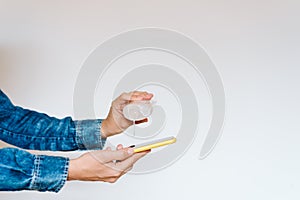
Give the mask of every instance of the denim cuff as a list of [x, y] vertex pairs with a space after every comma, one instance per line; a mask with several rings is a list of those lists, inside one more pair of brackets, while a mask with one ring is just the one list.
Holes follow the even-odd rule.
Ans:
[[74, 121], [75, 125], [76, 133], [76, 142], [78, 146], [78, 149], [83, 150], [92, 150], [103, 149], [104, 146], [106, 141], [106, 138], [102, 138], [101, 133], [101, 125], [103, 120], [101, 119], [95, 119], [93, 120], [80, 120]]
[[67, 179], [68, 174], [69, 162], [69, 158], [60, 157], [54, 156], [39, 155], [35, 155], [34, 164], [34, 168], [33, 173], [32, 180], [29, 187], [31, 190], [46, 191], [59, 192], [65, 183]]

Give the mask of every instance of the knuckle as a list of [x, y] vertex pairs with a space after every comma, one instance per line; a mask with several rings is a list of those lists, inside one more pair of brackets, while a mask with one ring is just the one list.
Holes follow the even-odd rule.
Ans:
[[113, 177], [120, 177], [122, 173], [121, 171], [116, 171], [114, 175], [116, 175]]
[[111, 178], [107, 181], [110, 183], [114, 183], [119, 179], [115, 178]]
[[131, 170], [132, 170], [133, 166], [131, 166], [125, 171], [127, 172]]
[[110, 178], [111, 177], [114, 176], [115, 172], [115, 170], [111, 168], [109, 168], [107, 174]]
[[117, 170], [111, 170], [110, 175], [111, 177], [116, 178], [120, 176], [121, 174], [121, 172]]
[[125, 151], [121, 151], [120, 155], [123, 159], [124, 158], [127, 156], [127, 152]]
[[120, 96], [121, 97], [123, 97], [127, 95], [127, 93], [126, 92], [122, 92]]

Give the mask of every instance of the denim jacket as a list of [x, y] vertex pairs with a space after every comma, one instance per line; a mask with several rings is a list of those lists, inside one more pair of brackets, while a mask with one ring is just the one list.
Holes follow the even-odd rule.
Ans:
[[[0, 89], [0, 140], [24, 149], [60, 151], [85, 150], [90, 149], [102, 149], [105, 143], [105, 139], [101, 137], [101, 126], [102, 120], [98, 119], [92, 120], [83, 120], [73, 121], [70, 116], [63, 119], [59, 119], [40, 113], [19, 107], [13, 105], [6, 95]], [[49, 191], [58, 192], [62, 188], [66, 181], [68, 174], [69, 158], [55, 156], [35, 155], [23, 150], [15, 148], [2, 148], [0, 151], [0, 191], [34, 190], [43, 191]]]

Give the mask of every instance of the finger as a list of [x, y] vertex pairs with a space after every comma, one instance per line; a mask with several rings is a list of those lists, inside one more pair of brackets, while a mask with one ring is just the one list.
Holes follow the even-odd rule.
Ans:
[[132, 91], [131, 93], [125, 93], [125, 92], [121, 94], [117, 99], [126, 100], [128, 100], [129, 101], [132, 95]]
[[134, 164], [135, 163], [140, 159], [146, 155], [146, 154], [150, 152], [149, 151], [145, 151], [145, 152], [136, 153], [128, 158], [122, 161], [117, 163], [116, 165], [118, 169], [123, 170], [125, 170], [133, 166]]
[[138, 99], [138, 100], [142, 100], [143, 97], [148, 94], [147, 92], [133, 91], [128, 93], [123, 93], [117, 98], [119, 99], [128, 101]]
[[130, 167], [124, 170], [122, 170], [119, 177], [123, 176], [125, 174], [133, 168], [133, 166], [130, 166]]
[[106, 181], [105, 182], [111, 183], [115, 183], [119, 178], [108, 178], [104, 180]]
[[113, 101], [113, 105], [117, 105], [120, 106], [122, 104], [127, 103], [129, 102], [132, 95], [132, 91], [131, 93], [127, 93], [125, 92], [123, 93]]
[[130, 99], [131, 101], [140, 100], [150, 100], [153, 96], [153, 94], [146, 92], [135, 91], [135, 93], [134, 91]]
[[[142, 157], [152, 151], [150, 150], [146, 150], [148, 151], [141, 152], [136, 154], [140, 154], [134, 157], [132, 156], [130, 161], [124, 161], [122, 162], [124, 163], [119, 162], [115, 162], [107, 163], [107, 167], [108, 166], [120, 174], [119, 176], [121, 176], [128, 172], [129, 171], [133, 168], [134, 163]], [[126, 159], [128, 160], [130, 158]]]
[[138, 121], [135, 121], [135, 124], [139, 124], [143, 123], [148, 122], [148, 118], [143, 119]]
[[117, 150], [119, 150], [123, 149], [123, 145], [122, 144], [118, 144], [117, 146]]
[[125, 170], [124, 171], [122, 174], [122, 175], [126, 173], [131, 170], [132, 170], [133, 166], [134, 165], [131, 166]]
[[124, 149], [113, 151], [108, 151], [106, 150], [101, 153], [101, 157], [104, 163], [105, 162], [110, 162], [116, 160], [121, 161], [126, 159], [133, 155], [133, 149], [131, 148], [122, 148]]
[[153, 98], [151, 97], [155, 96], [151, 93], [148, 93], [143, 95], [143, 100], [149, 100]]
[[153, 96], [153, 94], [146, 92], [138, 91], [135, 91], [127, 93], [122, 93], [119, 97], [120, 99], [128, 101], [141, 100], [150, 100]]

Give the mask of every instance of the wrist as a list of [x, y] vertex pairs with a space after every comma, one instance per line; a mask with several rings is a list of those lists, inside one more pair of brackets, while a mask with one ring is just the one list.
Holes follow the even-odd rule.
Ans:
[[67, 180], [70, 181], [77, 180], [76, 175], [77, 174], [76, 171], [76, 167], [75, 167], [76, 165], [74, 161], [76, 160], [70, 160], [69, 167], [68, 176]]
[[78, 170], [77, 159], [73, 159], [71, 160], [70, 160], [69, 164], [68, 175], [67, 180], [70, 181], [75, 180], [79, 180], [79, 176], [77, 176], [81, 173], [77, 172], [80, 170]]
[[106, 119], [102, 121], [101, 128], [101, 136], [102, 138], [106, 138], [108, 137], [119, 133], [123, 131], [120, 128], [115, 125], [115, 123], [112, 123], [108, 120]]

